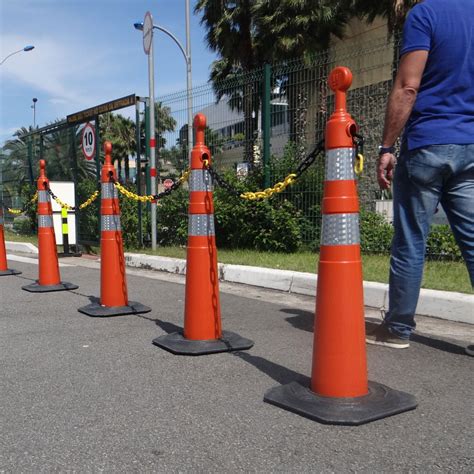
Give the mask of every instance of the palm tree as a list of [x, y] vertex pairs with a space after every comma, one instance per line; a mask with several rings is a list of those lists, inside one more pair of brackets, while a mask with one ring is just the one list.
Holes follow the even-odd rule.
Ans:
[[[264, 62], [255, 33], [256, 29], [255, 17], [252, 13], [254, 6], [262, 0], [237, 0], [233, 1], [213, 0], [198, 0], [195, 9], [195, 13], [202, 14], [201, 22], [207, 29], [206, 39], [209, 48], [218, 54], [219, 58], [212, 64], [210, 77], [218, 101], [225, 96], [229, 98], [229, 106], [243, 112], [246, 139], [244, 160], [253, 162], [253, 150], [254, 134], [257, 129], [259, 105], [258, 82], [247, 79], [242, 81], [241, 75], [260, 67]], [[235, 77], [241, 79], [238, 83], [234, 84]]]

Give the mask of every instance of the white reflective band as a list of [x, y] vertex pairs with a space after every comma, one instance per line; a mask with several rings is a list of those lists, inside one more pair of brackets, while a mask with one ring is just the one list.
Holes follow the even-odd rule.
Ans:
[[50, 198], [48, 192], [43, 190], [39, 190], [41, 191], [38, 191], [38, 202], [42, 203], [46, 203], [50, 202]]
[[322, 222], [321, 245], [354, 245], [360, 243], [359, 218], [359, 213], [348, 213], [346, 214], [323, 214]]
[[121, 231], [121, 228], [120, 215], [102, 215], [101, 218], [101, 231]]
[[355, 148], [338, 148], [329, 150], [326, 153], [326, 165], [325, 180], [329, 181], [340, 180], [355, 180], [355, 174], [354, 170]]
[[51, 215], [38, 215], [38, 227], [41, 228], [53, 227], [53, 220]]
[[188, 236], [215, 236], [214, 218], [214, 214], [189, 214], [188, 225]]
[[101, 183], [101, 198], [103, 199], [107, 199], [118, 198], [118, 191], [116, 187], [115, 187], [113, 183]]
[[212, 192], [213, 190], [212, 182], [212, 178], [208, 170], [192, 170], [189, 179], [189, 191], [205, 191]]

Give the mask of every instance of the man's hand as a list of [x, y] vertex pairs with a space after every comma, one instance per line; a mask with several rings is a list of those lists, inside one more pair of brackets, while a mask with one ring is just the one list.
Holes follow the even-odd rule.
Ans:
[[393, 174], [396, 163], [396, 158], [393, 154], [389, 153], [385, 153], [380, 156], [377, 163], [377, 177], [378, 183], [381, 189], [388, 189], [390, 186], [393, 178]]

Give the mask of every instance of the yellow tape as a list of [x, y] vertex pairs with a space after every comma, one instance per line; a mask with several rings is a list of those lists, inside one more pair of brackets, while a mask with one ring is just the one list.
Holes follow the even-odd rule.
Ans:
[[355, 173], [358, 175], [359, 175], [363, 172], [364, 162], [364, 156], [360, 153], [359, 153], [356, 158], [354, 169]]

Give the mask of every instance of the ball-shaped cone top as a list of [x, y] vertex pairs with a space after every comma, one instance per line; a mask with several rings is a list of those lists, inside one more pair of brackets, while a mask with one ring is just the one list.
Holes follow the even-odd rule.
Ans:
[[41, 159], [39, 162], [40, 170], [40, 176], [45, 176], [45, 170], [46, 164], [45, 160]]
[[107, 163], [111, 163], [112, 144], [110, 141], [105, 141], [104, 146], [105, 158], [105, 162]]
[[352, 74], [350, 70], [346, 67], [335, 67], [331, 72], [329, 76], [328, 82], [331, 89], [336, 92], [337, 91], [345, 92], [352, 84]]

